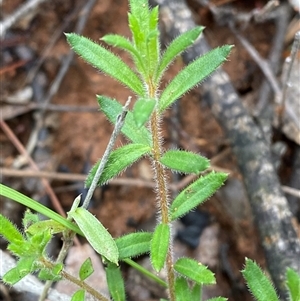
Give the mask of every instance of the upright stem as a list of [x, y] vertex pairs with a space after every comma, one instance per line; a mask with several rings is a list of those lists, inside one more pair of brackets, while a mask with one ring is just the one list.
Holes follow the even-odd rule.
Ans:
[[[160, 160], [162, 153], [162, 148], [161, 144], [162, 138], [160, 132], [160, 119], [159, 112], [155, 111], [152, 115], [150, 125], [152, 134], [153, 142], [153, 162], [155, 173], [155, 179], [157, 188], [158, 202], [159, 203], [162, 220], [162, 223], [166, 224], [170, 224], [169, 216], [168, 193], [166, 178], [166, 172], [163, 166], [161, 165]], [[175, 301], [176, 299], [174, 289], [175, 276], [173, 268], [172, 247], [172, 238], [169, 244], [169, 248], [167, 254], [166, 262], [167, 272], [167, 280], [169, 289], [169, 293], [170, 301]]]

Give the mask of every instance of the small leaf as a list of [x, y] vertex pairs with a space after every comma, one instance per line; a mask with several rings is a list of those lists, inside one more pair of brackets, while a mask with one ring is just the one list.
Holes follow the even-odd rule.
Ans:
[[190, 46], [192, 45], [202, 32], [204, 28], [205, 27], [196, 27], [180, 35], [172, 41], [170, 45], [168, 46], [161, 59], [161, 60], [157, 74], [157, 80], [158, 82], [163, 73], [174, 60], [174, 59], [184, 51]]
[[71, 301], [85, 301], [85, 291], [83, 290], [79, 290], [75, 292], [72, 296]]
[[57, 271], [53, 272], [53, 271], [47, 268], [42, 268], [38, 274], [38, 278], [43, 281], [58, 281], [62, 279], [62, 276], [58, 274], [57, 275]]
[[197, 59], [191, 63], [178, 73], [175, 78], [171, 81], [162, 93], [160, 100], [159, 107], [160, 112], [162, 112], [176, 100], [189, 90], [199, 84], [203, 80], [207, 77], [213, 72], [225, 61], [231, 50], [233, 46], [225, 45], [226, 46], [219, 47], [212, 50]]
[[300, 276], [297, 272], [290, 268], [288, 268], [286, 274], [287, 282], [287, 286], [289, 290], [290, 300], [291, 301], [296, 301], [300, 300]]
[[155, 107], [156, 101], [155, 99], [149, 99], [141, 98], [137, 100], [133, 109], [133, 113], [134, 119], [138, 128], [139, 128], [145, 124], [149, 119]]
[[28, 273], [23, 275], [19, 272], [18, 268], [13, 268], [3, 275], [2, 280], [5, 283], [12, 286], [18, 282], [28, 274], [30, 273], [28, 271]]
[[119, 266], [118, 268], [115, 264], [109, 263], [106, 269], [106, 277], [109, 290], [110, 293], [114, 301], [125, 301], [125, 289], [124, 282]]
[[213, 297], [215, 298], [211, 298], [206, 301], [226, 301], [229, 299], [222, 297]]
[[215, 284], [216, 282], [215, 278], [214, 273], [210, 271], [207, 267], [196, 261], [190, 258], [181, 258], [176, 261], [174, 268], [177, 272], [186, 277], [194, 281], [198, 284]]
[[80, 268], [79, 273], [79, 277], [82, 281], [89, 277], [94, 271], [94, 269], [92, 263], [91, 258], [87, 258], [83, 263]]
[[[190, 296], [190, 291], [188, 283], [186, 279], [182, 277], [177, 277], [175, 281], [175, 287], [176, 301], [185, 301], [187, 300], [187, 296]], [[200, 299], [196, 300], [199, 301]]]
[[108, 44], [126, 51], [130, 54], [132, 58], [135, 63], [137, 69], [141, 74], [145, 74], [145, 66], [142, 58], [140, 54], [136, 49], [132, 43], [126, 38], [122, 36], [114, 34], [109, 34], [100, 39], [102, 40]]
[[21, 258], [17, 263], [16, 267], [11, 269], [6, 273], [4, 275], [2, 279], [5, 283], [9, 285], [13, 285], [15, 284], [23, 278], [30, 273], [35, 271], [35, 264], [34, 264], [36, 259], [33, 257], [28, 257], [26, 258]]
[[66, 231], [66, 227], [59, 223], [53, 220], [42, 220], [44, 221], [39, 221], [33, 224], [27, 228], [26, 233], [33, 235], [37, 234], [49, 229], [51, 234], [55, 234], [63, 232], [65, 229]]
[[195, 283], [191, 291], [191, 297], [190, 301], [197, 301], [202, 300], [202, 285]]
[[170, 234], [170, 229], [168, 224], [158, 224], [153, 234], [153, 237], [151, 243], [150, 255], [153, 268], [158, 272], [162, 269], [165, 263], [166, 258], [169, 246]]
[[279, 299], [273, 286], [271, 282], [256, 263], [250, 259], [246, 259], [246, 264], [244, 269], [242, 272], [243, 276], [245, 279], [250, 291], [253, 295], [258, 301], [279, 301]]
[[120, 260], [133, 257], [149, 252], [150, 248], [150, 242], [152, 238], [152, 233], [148, 232], [138, 232], [136, 233], [131, 233], [120, 237], [115, 240], [117, 246], [119, 251], [119, 260]]
[[[126, 116], [124, 125], [121, 131], [130, 140], [135, 143], [143, 144], [152, 145], [151, 136], [150, 132], [144, 127], [138, 127], [134, 119], [132, 112], [128, 111]], [[122, 111], [122, 105], [115, 100], [102, 96], [96, 96], [101, 109], [109, 120], [114, 124], [115, 124], [117, 117]]]
[[144, 89], [143, 85], [141, 81], [136, 74], [132, 71], [128, 65], [124, 63], [121, 59], [103, 47], [87, 38], [78, 35], [73, 33], [69, 33], [71, 34], [66, 34], [67, 40], [71, 46], [74, 51], [84, 59], [84, 60], [113, 78], [117, 80], [129, 88], [138, 95], [144, 95]]
[[75, 221], [91, 245], [95, 250], [97, 252], [108, 260], [118, 265], [118, 256], [119, 256], [117, 247], [114, 240], [108, 231], [104, 227], [97, 218], [84, 208], [79, 207], [75, 211], [71, 213], [71, 216]]
[[[105, 183], [111, 179], [115, 177], [139, 159], [144, 155], [150, 152], [151, 148], [149, 146], [141, 144], [128, 144], [117, 149], [111, 152], [111, 153], [102, 174], [101, 175], [98, 184], [100, 186]], [[86, 187], [90, 186], [97, 170], [101, 160], [95, 164], [91, 170], [87, 178], [85, 183]]]
[[0, 215], [0, 226], [1, 224], [0, 231], [0, 235], [4, 237], [8, 242], [17, 244], [21, 243], [24, 239], [22, 235], [14, 224], [7, 218], [1, 214]]
[[39, 218], [38, 214], [34, 213], [33, 213], [28, 209], [26, 209], [24, 216], [22, 220], [22, 223], [25, 231], [33, 224], [37, 222], [39, 222]]
[[41, 255], [44, 254], [45, 250], [45, 249], [47, 245], [51, 239], [52, 238], [52, 234], [50, 233], [50, 229], [45, 229], [43, 232], [37, 233], [33, 236], [28, 238], [32, 245], [32, 256], [34, 252]]
[[172, 221], [184, 215], [197, 206], [203, 202], [213, 194], [216, 190], [220, 188], [226, 179], [228, 174], [222, 173], [218, 173], [212, 172], [202, 177], [201, 177], [182, 191], [175, 199], [172, 204], [170, 208], [171, 216]]
[[197, 154], [191, 152], [178, 150], [170, 150], [166, 152], [165, 152], [161, 158], [160, 162], [167, 167], [176, 171], [186, 173], [199, 173], [203, 171], [209, 167], [209, 160]]
[[52, 270], [53, 274], [58, 275], [60, 274], [63, 269], [64, 266], [63, 263], [58, 263], [56, 264], [55, 264]]

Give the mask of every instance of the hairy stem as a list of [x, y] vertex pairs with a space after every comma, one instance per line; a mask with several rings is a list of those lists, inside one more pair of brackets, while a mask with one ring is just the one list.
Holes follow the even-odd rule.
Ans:
[[[155, 173], [155, 179], [156, 183], [158, 200], [162, 219], [162, 223], [167, 224], [170, 222], [169, 217], [168, 192], [167, 184], [166, 179], [166, 172], [163, 166], [161, 165], [160, 160], [162, 153], [162, 148], [161, 143], [162, 139], [159, 126], [160, 122], [160, 117], [158, 111], [154, 111], [153, 116], [152, 114], [150, 125], [152, 134], [153, 142], [153, 162]], [[175, 295], [174, 288], [175, 277], [173, 268], [172, 247], [172, 239], [171, 239], [167, 255], [166, 261], [167, 273], [167, 277], [169, 292], [170, 301], [175, 301], [176, 299]]]
[[[61, 276], [67, 280], [77, 285], [93, 296], [95, 298], [98, 300], [103, 301], [109, 301], [109, 299], [100, 293], [95, 290], [85, 282], [78, 279], [70, 274], [64, 270], [63, 269], [60, 273]], [[53, 269], [54, 267], [53, 263], [49, 261], [44, 258], [41, 259], [41, 261], [44, 266], [50, 269]]]

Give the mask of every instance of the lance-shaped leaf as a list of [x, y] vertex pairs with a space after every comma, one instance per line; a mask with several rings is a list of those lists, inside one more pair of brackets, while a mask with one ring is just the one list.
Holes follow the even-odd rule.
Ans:
[[208, 159], [197, 154], [191, 152], [179, 150], [170, 150], [166, 152], [165, 152], [161, 158], [160, 162], [165, 166], [173, 170], [184, 173], [194, 173], [196, 174], [201, 172], [208, 168], [210, 164]]
[[162, 112], [176, 100], [189, 90], [194, 87], [198, 84], [213, 72], [225, 61], [231, 50], [233, 46], [225, 45], [226, 46], [219, 47], [212, 50], [197, 59], [182, 70], [177, 74], [175, 78], [171, 81], [162, 93], [159, 106], [160, 112]]
[[158, 272], [163, 268], [166, 258], [169, 246], [170, 234], [170, 229], [168, 224], [159, 224], [155, 229], [153, 235], [153, 237], [151, 243], [150, 255], [153, 268]]
[[[187, 296], [190, 296], [191, 293], [189, 287], [187, 280], [183, 277], [177, 277], [175, 281], [175, 285], [176, 301], [185, 301], [187, 300]], [[200, 300], [199, 297], [197, 301]]]
[[149, 33], [147, 37], [147, 47], [148, 67], [150, 76], [155, 75], [153, 74], [157, 71], [158, 63], [159, 65], [160, 50], [159, 35], [159, 31], [157, 27], [158, 23], [158, 6], [154, 7], [150, 12], [149, 17]]
[[[133, 116], [132, 112], [128, 111], [126, 115], [125, 122], [121, 130], [124, 135], [134, 143], [139, 143], [143, 144], [152, 145], [150, 132], [144, 126], [140, 127], [137, 126]], [[98, 103], [101, 109], [109, 120], [114, 124], [116, 123], [117, 117], [122, 111], [122, 105], [115, 100], [107, 97], [101, 96], [97, 96]]]
[[[118, 175], [128, 167], [139, 159], [144, 155], [150, 152], [151, 148], [149, 146], [142, 144], [128, 144], [113, 151], [110, 155], [106, 165], [100, 177], [98, 184], [100, 186]], [[101, 161], [99, 161], [94, 165], [89, 174], [86, 180], [86, 187], [90, 186]]]
[[17, 263], [16, 267], [11, 269], [6, 273], [4, 274], [2, 278], [3, 282], [9, 285], [13, 285], [19, 281], [27, 275], [35, 270], [35, 265], [34, 263], [36, 259], [35, 257], [22, 257]]
[[1, 214], [0, 215], [0, 226], [1, 224], [0, 231], [0, 235], [4, 237], [8, 242], [17, 244], [21, 243], [24, 239], [22, 235], [17, 228], [11, 221]]
[[219, 189], [223, 184], [227, 177], [227, 174], [223, 173], [218, 173], [212, 172], [207, 175], [201, 177], [182, 191], [175, 199], [172, 204], [170, 209], [171, 215], [171, 220], [174, 220], [184, 215], [197, 206], [203, 202]]
[[78, 226], [80, 228], [84, 235], [96, 252], [103, 256], [108, 260], [118, 265], [118, 259], [119, 255], [118, 253], [118, 249], [114, 240], [110, 234], [100, 222], [97, 218], [84, 208], [79, 207], [74, 211], [68, 213], [74, 219]]
[[157, 74], [157, 82], [159, 81], [162, 76], [164, 72], [168, 67], [175, 59], [175, 58], [192, 45], [202, 32], [204, 28], [205, 27], [196, 27], [180, 35], [172, 41], [163, 54], [160, 63]]
[[133, 113], [134, 119], [138, 128], [139, 128], [145, 124], [149, 119], [155, 107], [156, 101], [155, 99], [139, 98], [136, 102], [133, 109]]
[[[190, 298], [191, 301], [197, 301], [202, 300], [202, 285], [198, 284], [195, 283], [191, 291]], [[226, 297], [225, 300], [226, 301]]]
[[66, 231], [66, 227], [59, 223], [53, 220], [42, 220], [44, 221], [39, 221], [33, 224], [26, 229], [26, 233], [32, 235], [43, 232], [47, 229], [50, 229], [50, 233], [53, 234], [55, 234], [63, 232], [65, 229]]
[[119, 251], [119, 258], [120, 260], [137, 256], [146, 253], [150, 251], [150, 242], [152, 238], [152, 233], [148, 232], [138, 232], [136, 233], [131, 233], [120, 237], [115, 240], [117, 246]]
[[71, 301], [84, 301], [85, 299], [85, 291], [83, 290], [79, 290], [75, 292], [72, 296]]
[[136, 49], [132, 43], [126, 38], [120, 35], [112, 34], [108, 34], [101, 38], [101, 40], [102, 40], [108, 44], [126, 51], [130, 54], [132, 58], [135, 63], [137, 69], [141, 74], [145, 74], [145, 66], [142, 58], [140, 54]]
[[297, 272], [290, 268], [287, 268], [286, 277], [287, 281], [286, 281], [288, 289], [289, 289], [290, 300], [293, 301], [295, 301], [300, 300], [300, 276]]
[[144, 95], [144, 90], [143, 85], [141, 81], [135, 73], [131, 70], [129, 66], [125, 63], [117, 56], [100, 45], [94, 42], [87, 38], [86, 38], [73, 33], [69, 34], [66, 34], [69, 43], [74, 51], [84, 59], [84, 60], [113, 78], [117, 80], [129, 88], [138, 95]]
[[84, 280], [90, 276], [94, 271], [93, 265], [91, 259], [92, 258], [87, 258], [83, 263], [80, 268], [79, 272], [79, 276], [80, 280]]
[[242, 271], [243, 277], [244, 277], [251, 292], [256, 299], [260, 301], [279, 301], [279, 299], [273, 286], [271, 282], [256, 263], [250, 259], [246, 259], [246, 264], [244, 270]]
[[109, 263], [105, 270], [106, 270], [106, 277], [109, 290], [110, 294], [114, 301], [125, 301], [125, 290], [124, 281], [119, 267], [112, 263]]
[[215, 278], [214, 273], [210, 271], [207, 267], [198, 262], [197, 261], [190, 258], [181, 258], [176, 261], [174, 268], [177, 272], [186, 277], [194, 281], [198, 284], [215, 284], [216, 282]]

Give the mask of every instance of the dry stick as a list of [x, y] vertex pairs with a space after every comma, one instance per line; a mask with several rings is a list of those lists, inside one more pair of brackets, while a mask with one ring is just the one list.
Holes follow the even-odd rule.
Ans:
[[[223, 128], [232, 146], [233, 151], [237, 158], [238, 165], [243, 176], [255, 220], [259, 230], [269, 270], [275, 285], [283, 300], [287, 300], [285, 281], [286, 268], [290, 267], [300, 272], [299, 260], [300, 256], [300, 243], [291, 221], [292, 216], [272, 162], [270, 150], [259, 127], [254, 122], [248, 113], [230, 82], [228, 75], [220, 68], [201, 84], [201, 90], [213, 113]], [[166, 23], [165, 29], [168, 35], [174, 37], [185, 31], [195, 27], [192, 14], [183, 1], [159, 0], [162, 18]], [[195, 58], [211, 49], [203, 36], [184, 54], [183, 58], [186, 63], [193, 61]]]
[[0, 22], [0, 39], [3, 39], [5, 35], [7, 30], [17, 22], [24, 16], [32, 11], [37, 8], [37, 6], [46, 1], [47, 0], [32, 0], [27, 2], [23, 5], [17, 10], [12, 14], [10, 16], [6, 17], [4, 21]]
[[[39, 168], [29, 155], [26, 150], [22, 144], [9, 127], [3, 120], [0, 120], [0, 126], [5, 134], [6, 134], [14, 146], [16, 147], [20, 154], [21, 154], [27, 158], [27, 160], [32, 168], [33, 169], [37, 172], [39, 172]], [[45, 187], [46, 192], [49, 196], [52, 202], [55, 209], [60, 215], [65, 216], [67, 216], [62, 208], [60, 203], [54, 192], [47, 179], [43, 178], [42, 177], [42, 182]]]
[[255, 62], [257, 63], [257, 65], [261, 70], [265, 76], [272, 88], [276, 95], [279, 95], [276, 97], [281, 97], [281, 89], [278, 81], [273, 71], [270, 66], [268, 61], [262, 58], [258, 52], [247, 39], [240, 34], [236, 28], [232, 25], [230, 27], [231, 30], [236, 36], [247, 51]]
[[39, 57], [37, 62], [33, 68], [29, 70], [28, 74], [25, 80], [27, 83], [31, 83], [35, 77], [51, 50], [54, 46], [57, 41], [61, 36], [65, 29], [75, 17], [77, 17], [79, 13], [82, 9], [82, 5], [80, 2], [80, 8], [78, 4], [75, 9], [68, 16], [64, 18], [63, 24], [57, 29], [51, 37], [51, 39], [42, 52], [41, 56]]
[[[282, 50], [283, 52], [285, 34], [288, 26], [289, 20], [291, 13], [291, 9], [289, 5], [281, 5], [278, 10], [277, 9], [278, 14], [275, 20], [276, 29], [276, 33], [273, 40], [273, 44], [270, 52], [268, 61], [270, 66], [275, 74], [277, 74], [281, 65], [282, 61]], [[266, 110], [265, 110], [271, 98], [272, 94], [272, 90], [268, 82], [265, 80], [261, 86], [259, 93], [258, 100], [255, 110], [254, 114], [263, 121], [260, 122], [264, 125], [265, 121], [270, 124], [270, 118], [271, 120], [270, 113]], [[279, 100], [281, 97], [281, 92], [279, 95]]]
[[90, 201], [95, 190], [97, 186], [101, 175], [106, 165], [110, 155], [112, 151], [116, 140], [124, 124], [126, 116], [131, 99], [131, 97], [129, 97], [122, 109], [122, 111], [120, 115], [118, 115], [114, 130], [113, 131], [106, 149], [104, 153], [101, 161], [98, 167], [92, 182], [82, 206], [84, 208], [88, 208]]

